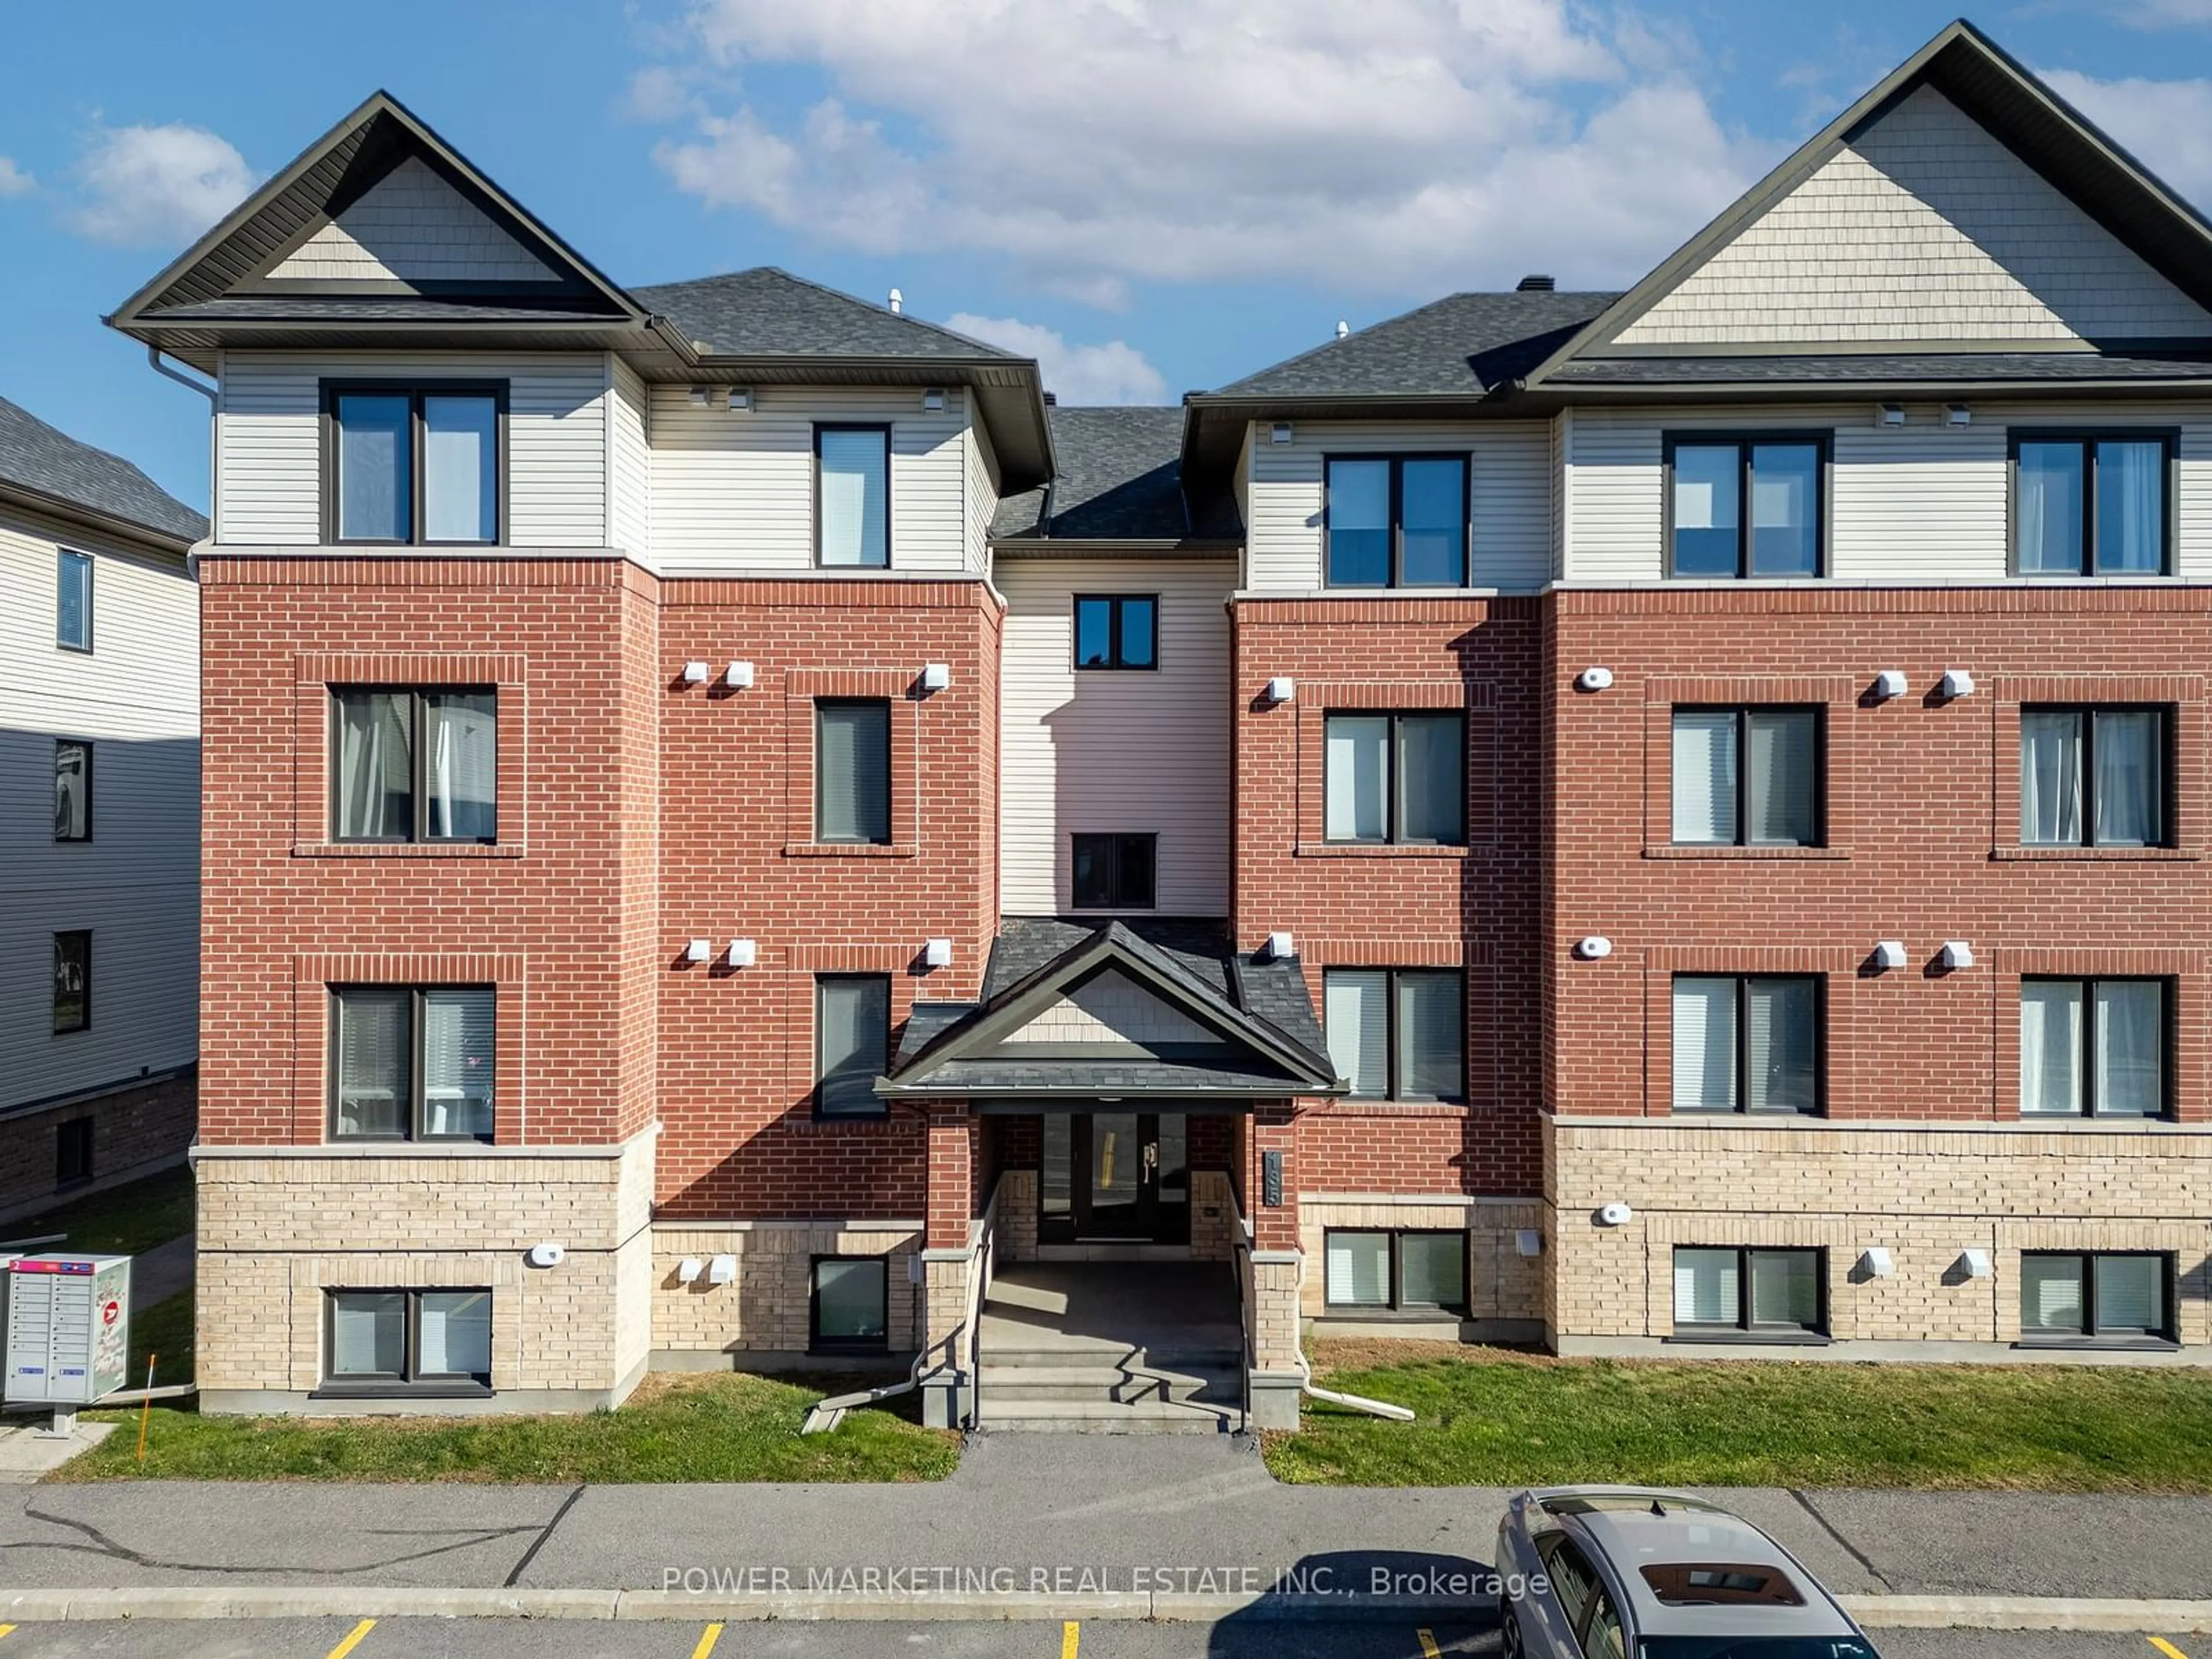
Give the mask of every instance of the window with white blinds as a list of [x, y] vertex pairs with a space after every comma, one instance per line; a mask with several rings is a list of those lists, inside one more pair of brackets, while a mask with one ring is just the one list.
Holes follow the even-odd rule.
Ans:
[[1458, 846], [1466, 841], [1465, 723], [1460, 714], [1329, 714], [1324, 722], [1324, 836], [1333, 842]]
[[2165, 980], [2136, 978], [2091, 980], [2030, 978], [2021, 981], [2020, 1024], [2021, 1109], [2024, 1116], [2161, 1116], [2169, 1110], [2166, 1057], [2172, 1037], [2170, 988]]
[[823, 701], [816, 704], [816, 840], [822, 842], [887, 844], [890, 842], [890, 704], [884, 700]]
[[1676, 1330], [1693, 1334], [1701, 1329], [1792, 1334], [1819, 1334], [1823, 1328], [1824, 1252], [1816, 1249], [1679, 1247], [1673, 1252], [1674, 1321]]
[[823, 567], [886, 568], [889, 562], [890, 530], [889, 483], [890, 431], [887, 427], [818, 426], [815, 433], [817, 463], [817, 562]]
[[2159, 1253], [2027, 1252], [2021, 1258], [2021, 1323], [2022, 1341], [2059, 1340], [2171, 1341], [2174, 1336], [2172, 1256]]
[[494, 1134], [496, 1037], [495, 994], [492, 988], [343, 987], [332, 988], [331, 1133], [334, 1139], [490, 1140]]
[[2024, 845], [2144, 847], [2171, 844], [2171, 829], [2167, 821], [2168, 716], [2161, 708], [2024, 708], [2020, 717], [2020, 839]]
[[1686, 845], [1813, 846], [1821, 841], [1820, 714], [1812, 708], [1675, 709], [1672, 723], [1671, 770], [1672, 841]]
[[1329, 1307], [1407, 1311], [1439, 1310], [1461, 1311], [1467, 1306], [1468, 1235], [1462, 1231], [1328, 1230], [1324, 1241], [1324, 1298]]
[[1390, 1235], [1386, 1231], [1333, 1231], [1328, 1234], [1325, 1248], [1327, 1301], [1332, 1305], [1356, 1307], [1388, 1307], [1390, 1298]]
[[1677, 1113], [1731, 1112], [1814, 1114], [1821, 1109], [1820, 985], [1815, 977], [1792, 975], [1683, 975], [1675, 976], [1672, 988], [1672, 1109]]
[[497, 700], [495, 690], [336, 690], [331, 819], [338, 841], [494, 842], [497, 837]]
[[874, 1082], [889, 1064], [890, 976], [879, 975], [820, 975], [817, 981], [817, 1112], [823, 1116], [879, 1115], [885, 1110], [884, 1102], [874, 1093]]
[[1464, 975], [1455, 970], [1418, 969], [1330, 969], [1323, 974], [1324, 1030], [1331, 1059], [1356, 1097], [1407, 1100], [1458, 1100], [1465, 1095]]

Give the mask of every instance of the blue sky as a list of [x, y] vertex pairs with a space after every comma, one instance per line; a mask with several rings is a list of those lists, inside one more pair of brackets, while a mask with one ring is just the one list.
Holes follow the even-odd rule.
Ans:
[[[383, 0], [369, 28], [355, 9], [250, 0], [204, 9], [112, 0], [15, 9], [0, 88], [0, 392], [78, 436], [129, 456], [195, 506], [206, 500], [204, 404], [149, 372], [140, 350], [98, 321], [223, 211], [378, 86], [387, 88], [619, 282], [641, 284], [772, 262], [875, 301], [899, 286], [911, 311], [1036, 354], [1065, 401], [1164, 401], [1225, 380], [1455, 288], [1504, 286], [1532, 270], [1577, 288], [1628, 283], [1954, 15], [1950, 5], [1879, 0], [1820, 9], [1766, 0], [1662, 0], [1621, 7], [1534, 0]], [[2200, 203], [2212, 203], [2212, 0], [2014, 0], [1973, 19]]]

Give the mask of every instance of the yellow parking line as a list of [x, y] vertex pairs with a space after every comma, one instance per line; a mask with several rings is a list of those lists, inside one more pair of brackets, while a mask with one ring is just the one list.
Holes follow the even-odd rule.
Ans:
[[723, 1624], [717, 1622], [706, 1625], [691, 1656], [691, 1659], [709, 1659], [724, 1629]]
[[2187, 1659], [2187, 1656], [2169, 1642], [2160, 1637], [2151, 1636], [2147, 1638], [2151, 1645], [2167, 1659]]
[[362, 1619], [354, 1628], [327, 1656], [327, 1659], [345, 1659], [374, 1627], [376, 1622], [375, 1619]]
[[1417, 1634], [1425, 1659], [1440, 1659], [1440, 1650], [1431, 1631], [1425, 1627], [1417, 1629]]
[[16, 1627], [13, 1625], [0, 1625], [0, 1638], [3, 1638], [13, 1632]]
[[1064, 1621], [1061, 1651], [1061, 1659], [1078, 1659], [1079, 1638], [1079, 1626], [1077, 1620]]

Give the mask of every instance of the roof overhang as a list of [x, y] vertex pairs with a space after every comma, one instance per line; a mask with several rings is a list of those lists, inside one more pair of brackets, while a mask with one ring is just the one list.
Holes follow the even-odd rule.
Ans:
[[198, 541], [153, 528], [139, 520], [99, 511], [79, 502], [0, 479], [0, 502], [61, 521], [81, 526], [180, 558], [187, 556]]
[[1426, 421], [1529, 418], [1546, 412], [1522, 403], [1519, 386], [1509, 383], [1482, 395], [1379, 393], [1323, 397], [1276, 397], [1192, 392], [1184, 396], [1185, 422], [1182, 466], [1186, 490], [1196, 481], [1217, 487], [1232, 475], [1247, 426], [1254, 421], [1342, 420], [1393, 420]]

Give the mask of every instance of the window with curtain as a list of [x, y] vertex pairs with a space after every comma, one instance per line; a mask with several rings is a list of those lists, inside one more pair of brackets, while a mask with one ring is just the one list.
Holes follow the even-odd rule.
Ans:
[[884, 1072], [890, 1060], [890, 981], [888, 975], [838, 975], [817, 977], [817, 1113], [823, 1116], [881, 1115], [885, 1104], [873, 1091], [874, 1080]]
[[2110, 1340], [2172, 1342], [2175, 1338], [2173, 1257], [2167, 1254], [2126, 1252], [2024, 1252], [2021, 1259], [2021, 1337], [2023, 1343]]
[[888, 845], [890, 841], [890, 706], [886, 700], [822, 700], [816, 703], [816, 838], [817, 842]]
[[1156, 904], [1158, 836], [1151, 832], [1124, 834], [1075, 834], [1072, 838], [1071, 902], [1074, 909], [1152, 909]]
[[2023, 978], [2021, 988], [2021, 1110], [2025, 1116], [2163, 1116], [2167, 1111], [2166, 1057], [2172, 1040], [2171, 991], [2166, 981], [2144, 978], [2073, 979]]
[[83, 653], [93, 651], [94, 561], [88, 554], [62, 549], [57, 554], [56, 643], [61, 648]]
[[1468, 1237], [1463, 1231], [1328, 1230], [1323, 1241], [1325, 1303], [1331, 1308], [1401, 1311], [1462, 1311], [1468, 1305], [1467, 1274]]
[[504, 383], [461, 384], [326, 383], [328, 539], [340, 543], [490, 544], [501, 540], [503, 438], [507, 392]]
[[1664, 445], [1668, 477], [1668, 575], [1678, 578], [1817, 578], [1823, 571], [1825, 477], [1830, 439], [1827, 434], [1775, 434], [1748, 436], [1668, 435]]
[[343, 688], [334, 690], [333, 823], [339, 841], [412, 842], [456, 842], [490, 843], [497, 840], [497, 699], [495, 690]]
[[2022, 845], [2144, 847], [2172, 844], [2168, 818], [2169, 714], [2164, 708], [2130, 707], [2027, 707], [2021, 712], [2020, 783], [2020, 836]]
[[1328, 586], [1362, 587], [1460, 587], [1468, 584], [1468, 461], [1466, 456], [1330, 457], [1325, 463], [1326, 580]]
[[1073, 600], [1074, 666], [1079, 670], [1150, 670], [1158, 667], [1158, 599], [1153, 595], [1076, 595]]
[[2014, 432], [2013, 562], [2016, 573], [2027, 575], [2156, 575], [2168, 570], [2171, 535], [2168, 509], [2178, 438], [2171, 431], [2117, 431], [2100, 433]]
[[52, 1032], [58, 1036], [87, 1030], [90, 1020], [92, 963], [92, 933], [87, 929], [57, 932], [52, 936], [53, 970], [51, 1011]]
[[887, 1263], [884, 1258], [820, 1257], [813, 1262], [811, 1346], [817, 1351], [880, 1350], [888, 1346]]
[[331, 1136], [337, 1139], [489, 1141], [493, 1139], [496, 1057], [495, 993], [492, 988], [357, 986], [332, 988]]
[[1465, 723], [1459, 713], [1328, 714], [1324, 720], [1324, 836], [1332, 842], [1439, 845], [1464, 845], [1466, 835]]
[[1817, 1249], [1677, 1247], [1673, 1253], [1674, 1323], [1677, 1334], [1728, 1333], [1819, 1334], [1824, 1328], [1825, 1252]]
[[1814, 846], [1820, 843], [1820, 712], [1815, 708], [1676, 708], [1672, 718], [1671, 778], [1672, 840], [1685, 845]]
[[817, 562], [823, 567], [878, 568], [888, 568], [890, 530], [889, 490], [890, 429], [884, 426], [819, 426], [815, 428], [817, 469]]
[[65, 842], [88, 842], [93, 836], [92, 802], [94, 744], [85, 740], [57, 738], [54, 746], [54, 841]]
[[335, 1389], [390, 1390], [419, 1386], [427, 1391], [483, 1391], [489, 1388], [492, 1343], [490, 1290], [346, 1290], [328, 1291], [325, 1384]]
[[1722, 1112], [1815, 1114], [1821, 1109], [1820, 983], [1815, 976], [1678, 975], [1672, 986], [1672, 1110], [1684, 1114]]
[[1328, 1053], [1339, 1073], [1349, 1080], [1354, 1097], [1454, 1101], [1464, 1098], [1464, 980], [1460, 971], [1432, 969], [1329, 969], [1323, 975], [1323, 1014]]

